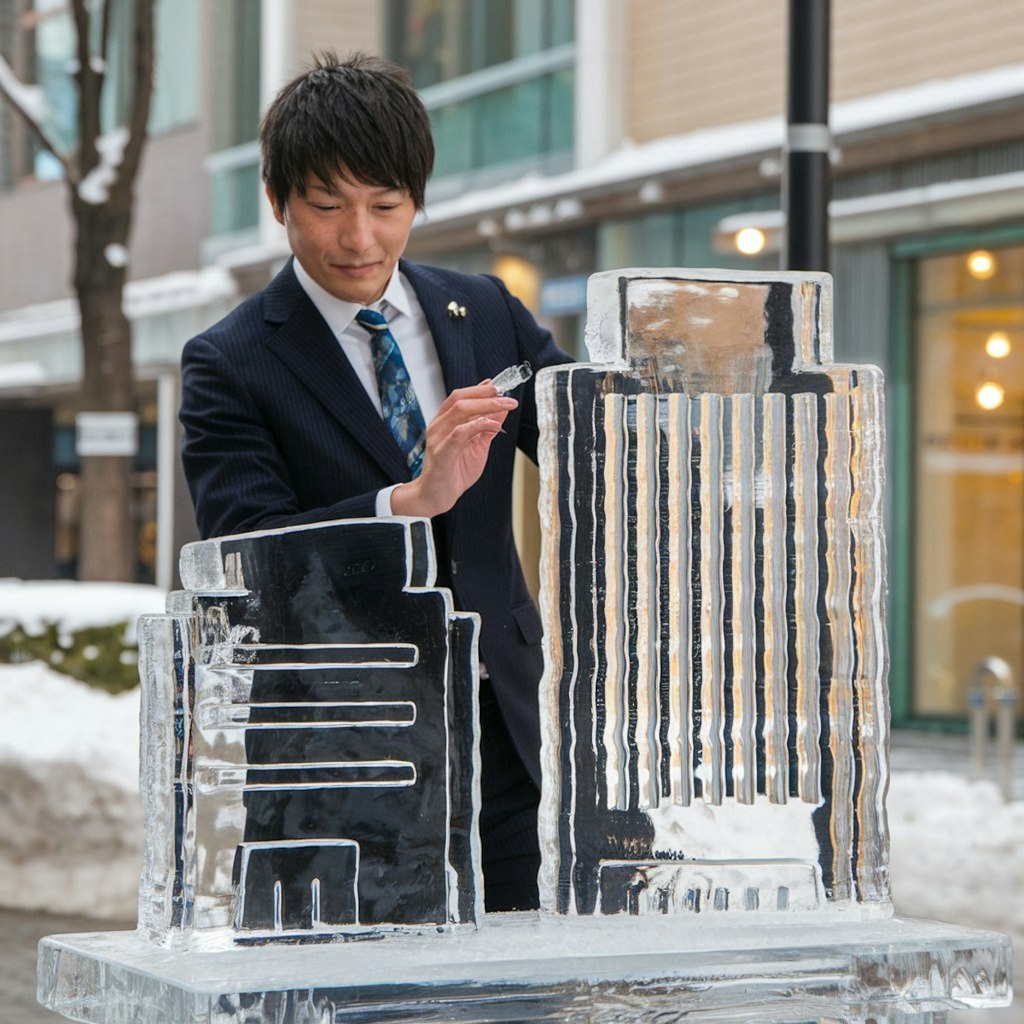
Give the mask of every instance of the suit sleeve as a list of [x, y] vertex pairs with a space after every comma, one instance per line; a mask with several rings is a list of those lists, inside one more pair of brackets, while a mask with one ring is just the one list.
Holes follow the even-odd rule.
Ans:
[[[574, 362], [573, 358], [558, 347], [550, 331], [540, 326], [519, 299], [511, 295], [500, 278], [485, 275], [497, 284], [508, 309], [521, 359], [530, 362], [535, 374], [540, 368]], [[524, 386], [521, 394], [517, 395], [520, 402], [520, 414], [517, 445], [532, 461], [536, 462], [539, 437], [535, 391], [535, 375]]]
[[273, 435], [237, 369], [233, 370], [217, 347], [201, 335], [186, 344], [182, 358], [182, 396], [180, 419], [183, 427], [182, 462], [195, 509], [198, 528], [204, 538], [257, 530], [308, 524], [346, 518], [374, 517], [377, 491], [350, 497], [322, 508], [302, 510], [295, 492], [288, 468]]

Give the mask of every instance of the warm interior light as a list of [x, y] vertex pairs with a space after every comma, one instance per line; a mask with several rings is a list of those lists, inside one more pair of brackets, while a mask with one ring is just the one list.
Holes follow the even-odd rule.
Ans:
[[980, 385], [976, 392], [976, 402], [982, 409], [989, 410], [993, 410], [1001, 406], [1004, 400], [1005, 394], [1004, 388], [997, 383], [989, 381]]
[[763, 251], [766, 244], [766, 237], [764, 232], [757, 228], [748, 227], [742, 229], [735, 234], [734, 242], [737, 250], [744, 255], [756, 255]]
[[967, 258], [967, 270], [975, 279], [984, 280], [991, 278], [996, 273], [996, 260], [991, 252], [984, 250], [978, 250], [971, 253]]
[[1011, 343], [1006, 333], [1002, 332], [993, 332], [987, 339], [985, 345], [986, 353], [991, 357], [997, 359], [1002, 359], [1009, 355], [1011, 348]]
[[501, 278], [510, 292], [530, 308], [536, 308], [538, 302], [540, 281], [539, 271], [531, 262], [517, 255], [503, 253], [495, 257], [491, 271]]

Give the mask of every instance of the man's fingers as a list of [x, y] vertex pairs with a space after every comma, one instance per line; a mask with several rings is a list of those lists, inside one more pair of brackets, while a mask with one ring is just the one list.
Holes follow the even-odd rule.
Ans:
[[501, 397], [488, 379], [479, 384], [453, 390], [446, 398], [440, 409], [444, 410], [467, 399], [495, 399]]
[[502, 419], [480, 416], [453, 429], [451, 436], [455, 439], [468, 443], [471, 439], [480, 435], [489, 435], [494, 436], [502, 430]]
[[440, 409], [428, 426], [428, 439], [431, 434], [447, 434], [459, 424], [469, 422], [481, 416], [489, 416], [502, 420], [518, 405], [518, 401], [501, 396], [492, 396], [485, 398], [462, 398], [453, 402], [447, 401]]

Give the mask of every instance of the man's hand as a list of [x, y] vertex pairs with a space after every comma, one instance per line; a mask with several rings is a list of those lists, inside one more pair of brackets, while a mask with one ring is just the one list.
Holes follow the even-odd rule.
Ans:
[[450, 394], [426, 428], [426, 446], [422, 470], [418, 478], [395, 488], [391, 495], [391, 506], [393, 514], [431, 517], [448, 511], [463, 493], [478, 480], [483, 471], [491, 443], [499, 431], [508, 413], [519, 405], [515, 399], [500, 395], [488, 379], [475, 386], [456, 390]]

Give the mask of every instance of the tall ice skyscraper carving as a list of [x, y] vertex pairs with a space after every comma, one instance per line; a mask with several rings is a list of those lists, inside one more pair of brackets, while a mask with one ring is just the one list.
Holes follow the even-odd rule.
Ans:
[[630, 269], [594, 275], [589, 284], [587, 341], [592, 363], [542, 371], [537, 385], [542, 431], [542, 601], [548, 663], [540, 701], [544, 728], [541, 898], [543, 910], [564, 914], [695, 913], [771, 921], [782, 911], [890, 915], [884, 795], [888, 778], [881, 374], [876, 368], [832, 363], [831, 280], [827, 275]]

